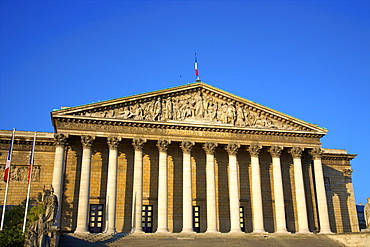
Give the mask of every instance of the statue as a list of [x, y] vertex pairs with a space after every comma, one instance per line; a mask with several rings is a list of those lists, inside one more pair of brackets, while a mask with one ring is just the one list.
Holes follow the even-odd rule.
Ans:
[[367, 198], [367, 202], [364, 208], [364, 213], [366, 224], [366, 231], [370, 231], [370, 198]]
[[48, 233], [50, 229], [44, 217], [44, 214], [39, 214], [39, 219], [32, 223], [30, 227], [28, 229], [28, 238], [26, 241], [25, 246], [28, 247], [49, 247], [50, 245], [50, 238], [48, 234]]
[[54, 224], [58, 209], [58, 199], [56, 195], [54, 195], [54, 191], [53, 188], [51, 188], [50, 195], [45, 197], [44, 201], [43, 203], [46, 211], [45, 215], [45, 219], [50, 229], [53, 224]]

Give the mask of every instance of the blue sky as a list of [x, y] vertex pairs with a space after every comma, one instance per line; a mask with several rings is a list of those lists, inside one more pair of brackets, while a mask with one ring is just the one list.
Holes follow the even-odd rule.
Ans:
[[370, 1], [86, 1], [11, 1], [1, 0], [0, 25], [0, 129], [12, 129], [32, 131], [53, 131], [49, 112], [62, 106], [76, 106], [185, 84], [194, 81], [194, 52], [198, 54], [200, 76], [203, 82], [303, 120], [329, 129], [328, 134], [322, 139], [323, 147], [345, 149], [358, 156], [352, 162], [356, 202], [365, 203], [370, 194], [368, 179], [370, 174], [370, 148], [369, 144], [370, 108]]

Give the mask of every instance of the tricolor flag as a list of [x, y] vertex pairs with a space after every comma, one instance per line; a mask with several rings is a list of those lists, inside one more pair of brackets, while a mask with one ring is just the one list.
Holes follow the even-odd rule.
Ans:
[[199, 77], [198, 66], [196, 52], [195, 54], [195, 62], [194, 66], [196, 78], [198, 81]]
[[13, 131], [13, 132], [8, 153], [6, 164], [4, 174], [4, 182], [8, 182], [8, 181], [10, 174], [10, 169], [12, 153], [13, 149], [14, 137], [15, 128]]

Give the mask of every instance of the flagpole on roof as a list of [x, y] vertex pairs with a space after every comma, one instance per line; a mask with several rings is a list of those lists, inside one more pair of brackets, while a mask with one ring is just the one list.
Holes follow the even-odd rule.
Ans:
[[34, 160], [34, 152], [35, 148], [36, 136], [37, 132], [35, 132], [34, 135], [33, 143], [30, 158], [30, 163], [28, 171], [28, 192], [26, 202], [24, 219], [23, 228], [23, 233], [25, 233], [26, 224], [27, 218], [28, 209], [30, 194], [31, 184], [32, 176], [32, 172]]
[[6, 207], [8, 191], [10, 176], [10, 168], [13, 149], [15, 130], [17, 129], [13, 128], [12, 136], [8, 153], [6, 164], [4, 172], [4, 180], [6, 183], [6, 188], [5, 192], [3, 208], [2, 213], [1, 223], [0, 227], [0, 231], [2, 231], [3, 230]]
[[197, 59], [197, 55], [195, 52], [195, 62], [194, 67], [195, 71], [196, 81], [200, 81], [199, 73]]

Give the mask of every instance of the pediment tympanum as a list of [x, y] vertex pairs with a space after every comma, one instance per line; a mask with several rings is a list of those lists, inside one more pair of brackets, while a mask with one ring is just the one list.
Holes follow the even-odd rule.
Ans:
[[53, 116], [64, 115], [84, 117], [88, 119], [99, 119], [124, 120], [136, 122], [154, 122], [179, 123], [193, 125], [230, 126], [228, 127], [285, 130], [326, 133], [325, 129], [319, 127], [281, 113], [250, 101], [228, 93], [200, 82], [164, 90], [148, 93], [82, 106], [69, 108], [52, 112]]

